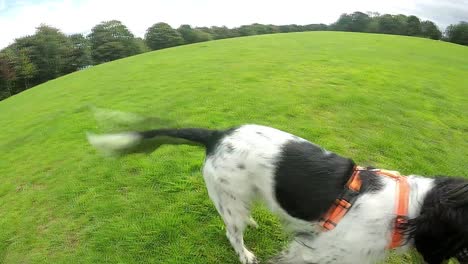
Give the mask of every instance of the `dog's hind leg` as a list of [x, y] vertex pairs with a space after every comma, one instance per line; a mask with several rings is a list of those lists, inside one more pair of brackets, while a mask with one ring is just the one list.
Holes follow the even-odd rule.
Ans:
[[251, 224], [250, 209], [248, 204], [243, 202], [240, 198], [233, 194], [221, 193], [217, 193], [218, 199], [216, 207], [224, 222], [226, 227], [226, 236], [234, 249], [239, 256], [241, 262], [245, 264], [253, 264], [258, 262], [254, 254], [247, 249], [244, 244], [243, 234], [246, 227]]
[[221, 184], [218, 182], [219, 176], [216, 180], [208, 174], [208, 178], [205, 172], [204, 175], [209, 195], [226, 226], [226, 235], [233, 248], [238, 255], [241, 262], [245, 264], [253, 264], [258, 262], [254, 254], [247, 249], [244, 244], [243, 233], [247, 225], [252, 225], [256, 224], [250, 216], [250, 199], [248, 196], [242, 195], [223, 185], [226, 185], [226, 183]]

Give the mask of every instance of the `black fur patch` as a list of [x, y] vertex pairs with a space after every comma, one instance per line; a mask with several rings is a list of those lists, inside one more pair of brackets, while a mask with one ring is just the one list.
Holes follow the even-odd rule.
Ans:
[[232, 144], [228, 143], [227, 145], [226, 143], [226, 152], [228, 153], [232, 153], [234, 150], [234, 146]]
[[[196, 144], [205, 146], [207, 155], [211, 155], [217, 146], [220, 140], [226, 136], [232, 133], [237, 128], [233, 128], [226, 130], [213, 130], [198, 128], [182, 128], [180, 129], [160, 129], [138, 132], [137, 133], [147, 140], [154, 140], [157, 146], [164, 144]], [[170, 139], [166, 138], [169, 137]]]
[[255, 133], [267, 139], [271, 139], [263, 133], [258, 131]]
[[284, 210], [294, 217], [309, 221], [314, 220], [318, 220], [328, 209], [336, 198], [340, 195], [348, 179], [352, 174], [354, 163], [351, 159], [344, 158], [332, 153], [325, 153], [322, 148], [305, 141], [290, 141], [283, 146], [281, 156], [276, 164], [275, 179], [275, 195], [277, 200]]
[[362, 183], [362, 185], [360, 191], [361, 195], [362, 193], [371, 192], [369, 193], [380, 191], [383, 187], [382, 179], [381, 181], [382, 176], [377, 175], [371, 171], [361, 171], [359, 175], [361, 179]]
[[[276, 165], [275, 180], [275, 196], [282, 208], [287, 211], [290, 215], [307, 221], [318, 220], [330, 207], [335, 199], [338, 198], [343, 191], [346, 183], [353, 172], [354, 163], [351, 159], [345, 158], [330, 152], [326, 152], [321, 148], [306, 141], [291, 141], [284, 145], [280, 159]], [[380, 177], [369, 171], [362, 171], [361, 176], [362, 182], [361, 193], [378, 191], [383, 187]]]
[[238, 127], [234, 127], [236, 128], [231, 128], [226, 130], [216, 131], [216, 133], [214, 133], [206, 145], [206, 155], [209, 156], [213, 154], [218, 146], [220, 141], [224, 138], [228, 136], [238, 129]]
[[461, 252], [468, 247], [468, 179], [449, 177], [441, 177], [436, 179], [434, 188], [428, 192], [423, 202], [420, 215], [414, 219], [410, 219], [407, 225], [403, 226], [402, 232], [408, 234], [409, 239], [414, 239], [415, 246], [428, 264], [438, 264], [453, 257], [458, 257], [461, 263], [467, 263], [468, 259], [463, 259]]
[[221, 178], [219, 179], [220, 183], [226, 184], [229, 184], [229, 181], [228, 180], [224, 178]]

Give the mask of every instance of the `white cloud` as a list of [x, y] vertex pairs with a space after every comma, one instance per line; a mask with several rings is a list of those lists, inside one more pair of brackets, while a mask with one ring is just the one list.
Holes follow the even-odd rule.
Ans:
[[[34, 33], [35, 29], [41, 22], [59, 28], [67, 34], [76, 33], [88, 33], [91, 28], [102, 21], [114, 19], [122, 21], [136, 36], [143, 37], [147, 28], [157, 22], [164, 21], [176, 27], [182, 24], [189, 24], [197, 26], [225, 25], [231, 27], [253, 23], [289, 24], [330, 23], [335, 22], [341, 13], [357, 11], [376, 11], [382, 13], [394, 13], [415, 14], [424, 19], [432, 19], [441, 26], [445, 27], [449, 23], [455, 23], [463, 19], [468, 20], [468, 0], [356, 0], [352, 1], [344, 0], [280, 0], [142, 0], [123, 1], [119, 0], [43, 0], [43, 2], [28, 3], [24, 0], [17, 0], [10, 4], [4, 0], [0, 0], [0, 49], [13, 42], [15, 38]], [[453, 11], [458, 14], [452, 17]]]

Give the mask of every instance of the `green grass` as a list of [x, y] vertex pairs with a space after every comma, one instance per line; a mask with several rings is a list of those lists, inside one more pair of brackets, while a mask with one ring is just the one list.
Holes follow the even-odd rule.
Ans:
[[[93, 118], [89, 106], [109, 108], [175, 121], [174, 126], [188, 125], [215, 128], [224, 128], [245, 123], [270, 125], [308, 139], [340, 154], [351, 157], [358, 163], [398, 170], [405, 174], [434, 175], [438, 174], [467, 176], [468, 89], [466, 80], [468, 71], [468, 48], [444, 42], [397, 36], [325, 32], [257, 36], [209, 42], [152, 52], [93, 67], [46, 83], [0, 102], [0, 263], [239, 263], [225, 236], [225, 230], [207, 195], [200, 170], [204, 154], [202, 149], [188, 146], [167, 146], [150, 155], [132, 155], [118, 160], [106, 159], [96, 153], [85, 141], [85, 131], [104, 131]], [[247, 230], [246, 243], [263, 260], [273, 256], [285, 243], [285, 237], [276, 218], [262, 207], [256, 207], [254, 215], [260, 225], [259, 230]], [[393, 257], [387, 263], [417, 262], [412, 256]]]

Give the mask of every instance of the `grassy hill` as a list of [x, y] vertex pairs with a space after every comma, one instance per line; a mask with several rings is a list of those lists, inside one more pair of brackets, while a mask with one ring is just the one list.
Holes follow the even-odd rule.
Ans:
[[[174, 126], [192, 126], [224, 128], [245, 123], [255, 123], [273, 126], [306, 138], [340, 154], [351, 157], [358, 163], [398, 170], [406, 174], [467, 176], [468, 152], [468, 102], [467, 97], [468, 48], [448, 43], [409, 37], [331, 32], [268, 35], [224, 40], [173, 48], [140, 55], [97, 66], [53, 80], [0, 102], [0, 259], [1, 263], [239, 263], [226, 238], [223, 225], [207, 195], [200, 170], [204, 154], [200, 148], [187, 146], [167, 146], [150, 155], [135, 155], [116, 160], [103, 158], [88, 145], [85, 138], [85, 131], [118, 130], [122, 126], [106, 126], [96, 122], [90, 110], [92, 106], [131, 112], [162, 119], [138, 125], [152, 127], [162, 122]], [[275, 217], [259, 206], [253, 213], [261, 228], [247, 231], [246, 244], [264, 261], [280, 250], [285, 240]], [[391, 259], [387, 263], [407, 263], [412, 256]]]

